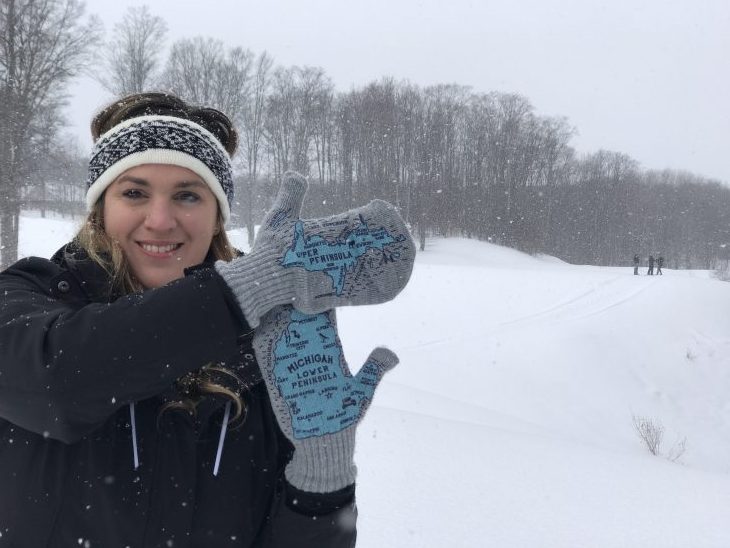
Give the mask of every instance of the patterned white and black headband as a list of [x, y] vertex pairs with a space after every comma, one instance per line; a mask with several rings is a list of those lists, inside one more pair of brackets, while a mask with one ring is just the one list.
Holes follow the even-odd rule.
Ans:
[[153, 115], [134, 118], [120, 123], [99, 137], [92, 151], [88, 172], [86, 201], [89, 211], [113, 181], [126, 170], [139, 165], [152, 163], [176, 165], [190, 169], [204, 180], [218, 200], [224, 223], [230, 219], [230, 210], [233, 199], [233, 183], [230, 156], [213, 134], [195, 122], [171, 116]]

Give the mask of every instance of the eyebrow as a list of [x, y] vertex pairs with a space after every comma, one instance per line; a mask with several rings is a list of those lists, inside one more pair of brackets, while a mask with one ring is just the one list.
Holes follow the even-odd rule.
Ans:
[[[125, 182], [129, 182], [145, 187], [149, 187], [150, 185], [149, 181], [143, 178], [136, 177], [128, 175], [123, 175], [114, 182], [120, 184]], [[199, 180], [183, 180], [176, 183], [174, 187], [179, 188], [204, 187], [208, 186], [203, 182]]]

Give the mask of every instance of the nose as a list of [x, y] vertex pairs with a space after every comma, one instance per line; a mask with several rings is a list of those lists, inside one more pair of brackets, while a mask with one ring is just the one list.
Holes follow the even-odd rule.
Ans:
[[165, 232], [173, 229], [177, 226], [177, 221], [173, 207], [167, 200], [152, 200], [149, 205], [149, 208], [146, 214], [145, 221], [145, 227], [150, 230], [157, 232]]

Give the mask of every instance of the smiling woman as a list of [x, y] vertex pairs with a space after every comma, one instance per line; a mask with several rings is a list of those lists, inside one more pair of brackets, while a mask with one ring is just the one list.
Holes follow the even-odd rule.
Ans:
[[135, 278], [146, 288], [156, 288], [182, 277], [185, 269], [203, 262], [207, 254], [214, 236], [221, 231], [216, 198], [206, 184], [192, 171], [184, 167], [155, 164], [144, 164], [125, 171], [105, 192], [103, 211], [104, 226], [107, 234], [121, 249], [128, 262]]
[[[151, 93], [124, 98], [101, 111], [91, 125], [95, 140], [87, 183], [88, 219], [76, 237], [49, 260], [30, 256], [0, 274], [0, 545], [24, 548], [81, 546], [299, 547], [342, 548], [355, 543], [354, 430], [382, 373], [396, 361], [391, 352], [380, 350], [368, 367], [367, 401], [346, 391], [350, 423], [327, 431], [328, 437], [293, 441], [289, 420], [276, 387], [263, 382], [261, 364], [270, 362], [269, 349], [254, 346], [254, 328], [268, 310], [304, 300], [312, 291], [289, 271], [272, 276], [286, 247], [285, 224], [278, 223], [281, 249], [264, 246], [244, 257], [231, 246], [224, 231], [234, 194], [230, 158], [236, 147], [237, 133], [226, 116], [214, 109], [191, 106], [171, 95]], [[392, 261], [369, 278], [367, 268], [360, 270], [362, 297], [353, 291], [309, 313], [342, 304], [370, 304], [392, 298], [407, 281], [413, 259], [412, 253], [394, 278], [387, 277]], [[285, 184], [277, 220], [297, 215], [306, 184], [301, 176], [289, 175]], [[343, 359], [336, 380], [347, 386], [353, 385]], [[401, 280], [383, 294], [383, 279]], [[329, 327], [335, 339], [334, 312], [329, 311]], [[306, 402], [317, 411], [318, 397]], [[387, 219], [400, 218], [386, 207]], [[360, 219], [363, 212], [342, 219]]]
[[[210, 260], [230, 260], [237, 255], [222, 228], [229, 218], [233, 192], [230, 156], [235, 153], [238, 141], [237, 132], [224, 114], [212, 108], [190, 106], [175, 96], [158, 93], [147, 93], [127, 97], [106, 107], [92, 121], [91, 128], [95, 143], [89, 167], [87, 202], [90, 214], [77, 239], [93, 260], [102, 265], [113, 275], [113, 285], [125, 293], [159, 286], [182, 276], [184, 269], [199, 263], [210, 253]], [[197, 197], [206, 207], [189, 207], [203, 216], [201, 209], [214, 210], [208, 221], [215, 223], [211, 239], [204, 245], [209, 229], [196, 236], [196, 243], [206, 248], [203, 254], [191, 252], [190, 247], [163, 260], [142, 262], [136, 260], [140, 253], [130, 243], [129, 236], [140, 238], [150, 245], [165, 246], [183, 242], [168, 241], [176, 231], [184, 233], [184, 227], [164, 226], [162, 235], [158, 221], [175, 224], [194, 215], [178, 215], [158, 219], [159, 213], [170, 212], [181, 208], [160, 209], [160, 194], [155, 190], [164, 183], [182, 186], [173, 203], [193, 202]], [[149, 221], [133, 235], [118, 233], [117, 222], [133, 201], [138, 205], [133, 211], [154, 209]], [[113, 227], [109, 227], [109, 215], [114, 216]], [[121, 200], [120, 192], [127, 191], [127, 195]], [[105, 205], [114, 200], [114, 209]]]

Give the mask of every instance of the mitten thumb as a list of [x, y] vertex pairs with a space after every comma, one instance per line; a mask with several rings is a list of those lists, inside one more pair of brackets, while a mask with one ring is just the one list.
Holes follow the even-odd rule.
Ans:
[[304, 197], [308, 188], [308, 184], [305, 178], [297, 172], [292, 171], [288, 171], [284, 173], [280, 187], [274, 202], [272, 206], [267, 213], [261, 225], [262, 230], [275, 229], [285, 221], [294, 222], [299, 218]]
[[370, 354], [365, 363], [355, 377], [355, 381], [362, 387], [364, 392], [372, 394], [375, 390], [386, 372], [395, 367], [399, 362], [397, 355], [390, 350], [384, 347], [376, 347]]

